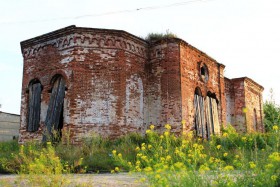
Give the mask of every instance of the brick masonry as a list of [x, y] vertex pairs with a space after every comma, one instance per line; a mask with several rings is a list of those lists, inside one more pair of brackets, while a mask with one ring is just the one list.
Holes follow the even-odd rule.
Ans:
[[[163, 39], [155, 42], [149, 42], [123, 31], [75, 27], [71, 26], [37, 37], [21, 42], [22, 53], [24, 60], [22, 91], [20, 137], [19, 142], [35, 139], [41, 140], [45, 125], [45, 120], [53, 84], [53, 80], [56, 75], [62, 75], [66, 82], [66, 87], [63, 111], [63, 129], [70, 130], [72, 143], [78, 143], [87, 133], [97, 133], [103, 136], [118, 137], [131, 132], [144, 133], [150, 124], [154, 124], [158, 130], [163, 130], [164, 124], [169, 123], [172, 127], [172, 131], [177, 133], [192, 130], [194, 122], [194, 95], [196, 87], [200, 88], [204, 97], [209, 93], [215, 94], [219, 104], [218, 106], [220, 123], [224, 125], [231, 123], [241, 132], [255, 130], [252, 126], [254, 113], [257, 113], [257, 130], [263, 131], [262, 96], [263, 88], [249, 78], [231, 79], [225, 78], [223, 74], [225, 66], [219, 63], [204, 53], [180, 39], [176, 38]], [[34, 132], [27, 132], [28, 95], [28, 85], [36, 78], [42, 85], [40, 123], [39, 131]], [[201, 74], [202, 66], [207, 68], [207, 81]], [[248, 108], [248, 113], [242, 113], [242, 108]], [[182, 120], [187, 120], [185, 125], [180, 124]]]

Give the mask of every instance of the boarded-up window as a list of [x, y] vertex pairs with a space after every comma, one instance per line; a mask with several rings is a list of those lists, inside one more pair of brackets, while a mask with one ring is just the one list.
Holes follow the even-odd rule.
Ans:
[[29, 94], [28, 111], [27, 130], [27, 131], [32, 132], [37, 131], [39, 127], [40, 120], [40, 116], [41, 108], [40, 109], [41, 103], [41, 92], [42, 88], [40, 82], [32, 82], [29, 86], [29, 90], [28, 88]]
[[52, 134], [52, 130], [60, 130], [62, 127], [63, 120], [61, 120], [63, 116], [63, 104], [65, 93], [65, 83], [64, 79], [60, 76], [56, 78], [56, 79], [53, 86], [51, 95], [48, 107], [45, 123], [47, 130], [49, 134]]
[[218, 115], [218, 106], [217, 101], [214, 97], [208, 96], [204, 99], [201, 94], [201, 92], [199, 88], [197, 88], [195, 92], [194, 101], [195, 115], [194, 124], [195, 122], [194, 127], [196, 131], [197, 136], [210, 139], [210, 135], [213, 134], [219, 134], [220, 132], [220, 127]]
[[207, 137], [210, 138], [210, 135], [213, 134], [219, 134], [220, 132], [220, 127], [218, 115], [218, 107], [217, 100], [214, 98], [207, 96], [206, 99], [205, 109], [206, 119]]

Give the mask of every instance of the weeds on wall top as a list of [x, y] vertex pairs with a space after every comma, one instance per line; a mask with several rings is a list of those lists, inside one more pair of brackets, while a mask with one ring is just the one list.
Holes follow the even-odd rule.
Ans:
[[168, 30], [167, 29], [166, 33], [149, 33], [145, 38], [146, 41], [151, 42], [163, 39], [170, 38], [177, 38], [177, 35], [173, 33]]

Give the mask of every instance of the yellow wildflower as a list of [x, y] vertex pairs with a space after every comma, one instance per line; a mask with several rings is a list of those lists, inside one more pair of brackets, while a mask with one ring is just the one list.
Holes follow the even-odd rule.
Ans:
[[199, 169], [199, 172], [202, 174], [206, 173], [205, 172], [205, 171], [209, 171], [211, 169], [207, 166], [203, 165], [201, 165]]
[[139, 151], [140, 149], [141, 148], [137, 147], [136, 146], [135, 151]]
[[165, 132], [164, 133], [165, 136], [169, 136], [170, 133], [167, 131]]
[[152, 131], [148, 129], [147, 131], [146, 129], [146, 134], [152, 133], [150, 132]]
[[154, 125], [150, 125], [150, 129], [153, 130], [154, 130], [155, 126]]
[[269, 163], [271, 164], [267, 164], [265, 167], [266, 169], [270, 169], [274, 167], [273, 164]]
[[152, 171], [152, 168], [151, 167], [148, 167], [144, 168], [145, 173], [146, 172], [148, 172]]
[[165, 127], [168, 131], [169, 130], [171, 129], [171, 126], [168, 124], [166, 124]]
[[220, 149], [221, 147], [221, 145], [217, 145], [217, 149]]
[[116, 155], [117, 151], [115, 150], [112, 151], [113, 155]]
[[226, 152], [222, 155], [225, 157], [229, 156], [228, 155], [228, 153]]
[[224, 169], [225, 171], [229, 171], [234, 170], [234, 167], [229, 165], [225, 166]]
[[146, 177], [145, 179], [144, 177], [140, 179], [140, 182], [145, 182], [146, 181]]
[[209, 160], [210, 163], [213, 163], [215, 159], [214, 157], [210, 157]]
[[122, 155], [121, 152], [120, 154], [119, 152], [118, 157], [120, 157], [121, 159]]
[[145, 161], [147, 161], [147, 156], [141, 156], [141, 159]]
[[119, 167], [115, 167], [115, 171], [118, 172], [120, 171]]
[[252, 169], [256, 168], [256, 164], [253, 162], [249, 162], [249, 165], [251, 169]]
[[148, 147], [148, 149], [151, 149], [152, 147], [153, 146], [149, 144]]
[[248, 110], [245, 106], [242, 110], [243, 113], [247, 113], [248, 111]]
[[135, 169], [137, 172], [141, 172], [141, 168], [137, 165], [135, 168]]
[[272, 129], [275, 131], [279, 130], [278, 129], [278, 126], [276, 125], [274, 125]]
[[162, 177], [158, 174], [156, 174], [155, 179], [160, 179]]
[[169, 155], [166, 156], [166, 161], [167, 161], [171, 160], [171, 156]]
[[228, 133], [223, 133], [223, 137], [228, 137]]
[[176, 168], [181, 169], [183, 168], [184, 164], [181, 162], [176, 162], [174, 165]]
[[271, 178], [273, 181], [276, 181], [278, 177], [276, 175], [272, 175]]

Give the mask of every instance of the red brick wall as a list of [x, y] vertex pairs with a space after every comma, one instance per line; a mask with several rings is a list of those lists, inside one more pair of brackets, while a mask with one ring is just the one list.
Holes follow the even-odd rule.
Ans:
[[246, 77], [244, 87], [245, 85], [244, 91], [245, 89], [245, 102], [247, 110], [246, 114], [246, 118], [247, 122], [246, 123], [248, 132], [256, 132], [254, 131], [262, 132], [264, 131], [263, 120], [263, 110], [262, 105], [263, 107], [262, 94], [263, 88], [262, 88], [250, 79], [247, 78]]
[[[142, 132], [147, 128], [143, 125], [144, 117], [145, 95], [144, 91], [146, 86], [145, 64], [147, 60], [146, 49], [146, 42], [122, 31], [98, 30], [76, 29], [74, 33], [56, 38], [49, 38], [45, 41], [34, 45], [35, 41], [31, 41], [32, 45], [28, 46], [28, 41], [23, 44], [24, 65], [21, 115], [20, 142], [30, 139], [41, 139], [47, 109], [50, 96], [51, 80], [55, 74], [59, 74], [63, 75], [66, 82], [67, 89], [64, 101], [64, 129], [70, 129], [72, 142], [77, 142], [87, 133], [92, 131], [102, 135], [114, 137], [123, 135], [129, 132]], [[41, 117], [41, 127], [39, 131], [30, 133], [26, 131], [28, 96], [26, 90], [30, 81], [35, 78], [39, 79], [44, 88], [42, 92]]]
[[[238, 78], [230, 80], [228, 78], [226, 81], [226, 89], [227, 111], [227, 122], [231, 124], [235, 127], [237, 131], [241, 133], [252, 132], [256, 131], [263, 132], [264, 128], [263, 125], [263, 121], [262, 94], [263, 88], [259, 85], [250, 79], [246, 77], [242, 78]], [[256, 128], [253, 127], [255, 126], [254, 121], [256, 121]], [[256, 110], [256, 116], [254, 111], [254, 110]]]
[[147, 93], [148, 107], [147, 111], [148, 113], [147, 124], [153, 124], [162, 130], [165, 124], [171, 124], [173, 132], [181, 132], [181, 101], [180, 78], [180, 66], [179, 45], [177, 41], [172, 39], [168, 39], [155, 43], [151, 44], [150, 50], [149, 54], [150, 58], [146, 66], [146, 68], [148, 75], [148, 86]]
[[[51, 92], [53, 77], [58, 74], [63, 76], [66, 81], [66, 93], [64, 101], [63, 115], [64, 129], [70, 130], [72, 143], [78, 143], [87, 133], [97, 133], [103, 136], [117, 137], [132, 132], [144, 133], [150, 124], [154, 124], [161, 132], [164, 128], [164, 124], [169, 123], [172, 127], [172, 131], [178, 133], [192, 129], [194, 121], [194, 95], [196, 86], [200, 88], [204, 97], [210, 92], [216, 95], [218, 102], [219, 117], [221, 125], [225, 125], [227, 121], [232, 123], [241, 133], [252, 127], [252, 110], [256, 109], [257, 113], [258, 130], [262, 130], [262, 104], [261, 87], [249, 79], [237, 79], [231, 80], [225, 79], [223, 73], [225, 67], [207, 55], [180, 39], [163, 39], [159, 41], [150, 43], [123, 31], [83, 28], [71, 26], [22, 42], [21, 45], [24, 62], [22, 92], [21, 121], [19, 142], [35, 139], [41, 140]], [[28, 88], [29, 82], [37, 78], [43, 86], [41, 97], [41, 115], [39, 132], [27, 132]], [[204, 64], [208, 68], [208, 82], [201, 75], [201, 69]], [[246, 118], [241, 109], [245, 106], [249, 108]], [[186, 125], [182, 127], [181, 120], [186, 120]]]
[[[186, 131], [193, 129], [194, 119], [194, 95], [196, 87], [200, 88], [202, 92], [202, 96], [206, 97], [208, 91], [215, 93], [217, 98], [219, 102], [219, 110], [220, 122], [222, 125], [225, 121], [225, 107], [224, 84], [224, 78], [223, 76], [224, 66], [218, 63], [209, 57], [205, 54], [193, 47], [185, 43], [180, 44], [181, 68], [181, 81], [182, 103], [182, 118], [187, 122], [185, 127], [184, 127]], [[207, 82], [203, 81], [200, 74], [200, 69], [203, 64], [207, 66], [208, 70], [209, 78]]]

